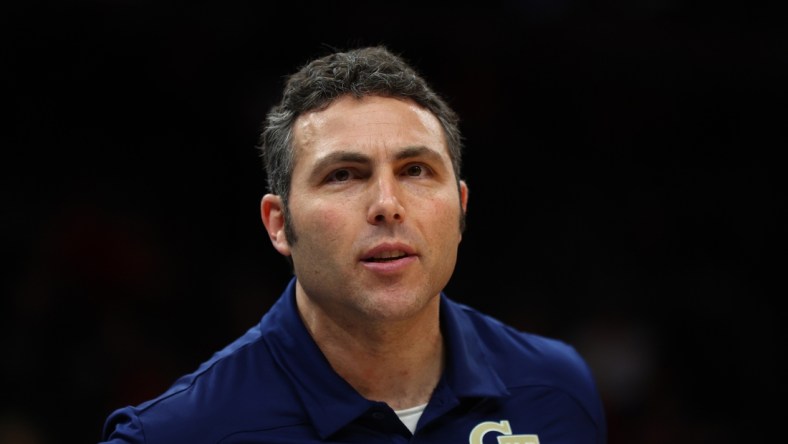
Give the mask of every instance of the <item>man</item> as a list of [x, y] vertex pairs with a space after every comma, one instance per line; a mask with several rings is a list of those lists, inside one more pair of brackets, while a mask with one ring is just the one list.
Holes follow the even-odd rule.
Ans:
[[453, 272], [464, 227], [469, 188], [461, 178], [461, 142], [457, 116], [405, 61], [381, 46], [336, 53], [314, 60], [288, 79], [281, 102], [268, 113], [260, 143], [270, 190], [261, 200], [262, 219], [274, 248], [291, 262], [294, 277], [261, 322], [157, 398], [137, 406], [119, 409], [106, 420], [103, 442], [163, 444], [238, 443], [485, 443], [600, 444], [606, 442], [606, 427], [602, 404], [588, 366], [572, 347], [558, 341], [518, 331], [449, 298], [443, 291]]

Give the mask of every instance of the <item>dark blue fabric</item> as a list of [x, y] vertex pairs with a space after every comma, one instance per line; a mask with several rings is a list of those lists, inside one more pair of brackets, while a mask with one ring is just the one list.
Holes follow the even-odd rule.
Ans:
[[474, 427], [485, 422], [487, 433], [477, 433], [479, 444], [496, 443], [501, 435], [537, 435], [541, 444], [602, 444], [606, 442], [606, 425], [602, 406], [589, 368], [572, 347], [557, 340], [521, 332], [441, 294], [441, 327], [447, 347], [447, 368], [418, 424], [415, 434], [411, 434], [386, 404], [364, 399], [332, 369], [302, 323], [296, 309], [294, 278], [260, 323], [201, 365], [196, 371], [177, 380], [163, 395], [139, 405], [120, 408], [109, 416], [104, 426], [104, 443], [191, 444], [214, 443], [430, 443], [468, 443]]

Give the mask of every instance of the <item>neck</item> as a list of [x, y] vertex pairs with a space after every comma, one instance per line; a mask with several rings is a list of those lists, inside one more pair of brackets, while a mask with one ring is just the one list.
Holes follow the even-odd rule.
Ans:
[[307, 328], [334, 370], [363, 396], [371, 400], [385, 402], [395, 410], [411, 407], [427, 403], [442, 374], [444, 361], [444, 347], [439, 324], [439, 297], [434, 298], [427, 307], [411, 319], [392, 321], [383, 320], [367, 321], [356, 319], [352, 322], [344, 322], [328, 314], [303, 296], [299, 301], [299, 310]]

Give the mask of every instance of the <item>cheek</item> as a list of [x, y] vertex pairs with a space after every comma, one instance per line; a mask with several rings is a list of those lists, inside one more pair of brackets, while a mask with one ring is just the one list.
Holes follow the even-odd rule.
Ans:
[[438, 218], [444, 226], [448, 226], [455, 225], [459, 228], [459, 223], [462, 213], [462, 209], [460, 201], [456, 195], [449, 195], [433, 203], [433, 211], [435, 214], [435, 218]]
[[347, 231], [348, 223], [348, 218], [343, 216], [341, 213], [335, 210], [336, 211], [327, 211], [321, 212], [319, 216], [316, 220], [315, 232], [322, 232], [322, 241], [327, 242], [331, 242], [342, 237], [343, 229]]
[[425, 228], [427, 233], [431, 233], [431, 237], [436, 240], [441, 239], [444, 244], [458, 243], [461, 235], [460, 230], [460, 209], [457, 200], [451, 202], [445, 200], [434, 201], [433, 204], [423, 209], [428, 217], [424, 218]]
[[298, 227], [298, 233], [299, 239], [304, 238], [313, 239], [320, 244], [332, 243], [341, 238], [343, 229], [347, 229], [348, 219], [345, 215], [346, 211], [342, 207], [335, 204], [328, 204], [326, 205], [311, 205], [307, 207], [299, 208], [293, 215], [296, 227]]

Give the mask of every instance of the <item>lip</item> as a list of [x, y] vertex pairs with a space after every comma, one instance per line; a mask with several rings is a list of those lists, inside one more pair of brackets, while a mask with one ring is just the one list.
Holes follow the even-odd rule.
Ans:
[[366, 261], [374, 257], [390, 252], [398, 251], [406, 253], [407, 257], [416, 255], [415, 250], [410, 246], [406, 244], [398, 242], [386, 242], [378, 245], [367, 251], [362, 254], [361, 259], [362, 261]]
[[[380, 273], [389, 274], [399, 272], [403, 270], [417, 260], [416, 250], [407, 244], [396, 242], [387, 242], [380, 244], [365, 252], [361, 257], [361, 263], [366, 269]], [[401, 252], [406, 254], [398, 259], [383, 261], [370, 261], [369, 259], [377, 256], [384, 255], [393, 252]]]

